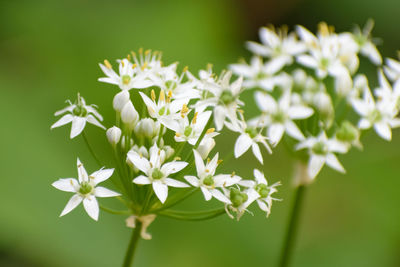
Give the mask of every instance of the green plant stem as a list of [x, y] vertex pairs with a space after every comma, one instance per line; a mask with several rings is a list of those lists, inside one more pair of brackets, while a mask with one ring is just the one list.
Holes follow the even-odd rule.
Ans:
[[124, 264], [123, 262], [123, 267], [128, 267], [133, 266], [134, 255], [137, 247], [138, 241], [139, 240], [142, 226], [142, 224], [140, 221], [136, 221], [136, 226], [133, 230], [129, 245], [125, 255]]
[[190, 221], [199, 221], [211, 219], [219, 216], [226, 213], [224, 208], [220, 208], [220, 209], [196, 212], [191, 212], [179, 211], [167, 210], [161, 211], [158, 213], [159, 215], [179, 220]]
[[82, 136], [88, 148], [88, 149], [99, 166], [101, 167], [103, 166], [98, 158], [95, 153], [88, 141], [87, 137], [84, 130], [83, 132], [82, 130]]
[[123, 211], [118, 210], [114, 210], [101, 205], [100, 204], [100, 209], [111, 214], [120, 215], [130, 215], [131, 213], [131, 211], [127, 210], [121, 210]]
[[289, 266], [290, 258], [291, 260], [292, 253], [295, 243], [297, 231], [299, 223], [301, 209], [307, 185], [301, 185], [296, 188], [295, 196], [292, 208], [288, 226], [286, 234], [283, 248], [279, 265], [279, 267], [285, 267]]

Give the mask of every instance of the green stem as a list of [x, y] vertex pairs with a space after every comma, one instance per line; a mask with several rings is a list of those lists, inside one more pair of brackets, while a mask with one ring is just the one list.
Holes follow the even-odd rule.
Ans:
[[165, 210], [158, 213], [159, 215], [179, 220], [190, 221], [199, 221], [211, 219], [219, 216], [225, 213], [225, 209], [224, 208], [220, 208], [220, 209], [196, 212], [172, 211], [174, 210]]
[[304, 199], [305, 189], [306, 191], [306, 185], [299, 185], [296, 190], [294, 202], [292, 208], [289, 222], [284, 243], [279, 266], [281, 267], [285, 267], [289, 266], [290, 258], [291, 260], [292, 253], [295, 243], [298, 226], [299, 222], [302, 203]]
[[134, 257], [134, 253], [135, 253], [138, 241], [139, 240], [142, 226], [142, 223], [138, 221], [136, 221], [136, 226], [133, 230], [129, 245], [127, 250], [126, 253], [123, 265], [123, 267], [128, 267], [132, 266], [133, 261]]
[[111, 214], [120, 215], [130, 215], [132, 212], [128, 210], [123, 211], [115, 210], [105, 207], [101, 205], [100, 204], [100, 209]]
[[99, 166], [101, 167], [103, 166], [98, 158], [95, 153], [88, 141], [87, 137], [86, 136], [85, 131], [82, 131], [82, 136], [88, 148], [88, 149], [92, 155]]
[[151, 209], [150, 213], [156, 213], [163, 210], [167, 209], [176, 205], [189, 197], [199, 189], [200, 188], [191, 188], [183, 192], [175, 195], [170, 198], [163, 206], [159, 207], [155, 207], [153, 210]]

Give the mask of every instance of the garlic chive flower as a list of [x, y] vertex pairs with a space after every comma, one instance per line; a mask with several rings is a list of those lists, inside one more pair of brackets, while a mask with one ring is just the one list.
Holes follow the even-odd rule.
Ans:
[[51, 129], [62, 126], [71, 122], [72, 122], [70, 137], [71, 139], [75, 137], [81, 133], [84, 129], [87, 121], [88, 122], [103, 129], [106, 129], [99, 121], [103, 120], [102, 116], [96, 110], [94, 105], [86, 105], [85, 100], [78, 94], [77, 100], [76, 104], [72, 104], [69, 100], [68, 103], [71, 104], [67, 107], [55, 113], [55, 116], [58, 116], [67, 113], [51, 126]]
[[144, 175], [140, 175], [133, 179], [134, 183], [142, 185], [152, 184], [153, 189], [156, 195], [163, 204], [167, 198], [168, 194], [168, 186], [177, 187], [188, 187], [188, 185], [180, 181], [167, 177], [171, 174], [177, 173], [187, 166], [189, 164], [187, 162], [179, 161], [174, 161], [163, 164], [163, 158], [165, 158], [165, 152], [157, 147], [157, 144], [154, 144], [150, 150], [150, 159], [146, 158], [134, 151], [129, 151], [127, 156], [134, 166], [144, 173]]
[[218, 153], [214, 156], [212, 160], [208, 160], [205, 165], [200, 154], [195, 150], [193, 150], [195, 161], [197, 173], [197, 177], [189, 175], [183, 176], [192, 186], [200, 188], [203, 194], [206, 201], [208, 201], [213, 197], [222, 202], [229, 204], [232, 202], [219, 190], [217, 188], [229, 187], [239, 182], [241, 178], [235, 174], [231, 175], [219, 174], [221, 175], [215, 175], [216, 169], [220, 162], [218, 160]]
[[326, 164], [330, 167], [340, 172], [345, 173], [345, 170], [337, 158], [335, 153], [345, 153], [348, 151], [348, 147], [344, 143], [339, 142], [335, 139], [328, 139], [325, 132], [321, 132], [318, 137], [309, 137], [296, 145], [296, 149], [299, 150], [307, 148], [309, 155], [308, 169], [308, 173], [311, 179], [314, 179], [318, 174], [326, 162]]
[[120, 196], [120, 194], [104, 187], [96, 186], [100, 183], [110, 178], [113, 173], [114, 169], [101, 169], [89, 175], [87, 173], [83, 165], [78, 158], [77, 160], [78, 176], [78, 181], [74, 178], [69, 178], [59, 179], [51, 185], [62, 191], [71, 192], [75, 193], [70, 199], [60, 216], [63, 216], [70, 212], [82, 202], [86, 211], [91, 218], [97, 221], [99, 214], [99, 206], [96, 197], [111, 197]]
[[276, 187], [280, 185], [280, 182], [275, 183], [269, 186], [264, 174], [257, 169], [254, 169], [253, 173], [254, 173], [255, 180], [253, 188], [259, 194], [259, 198], [256, 200], [258, 205], [260, 209], [266, 212], [267, 217], [269, 216], [271, 212], [272, 202], [274, 200], [279, 200], [271, 196], [273, 193], [277, 192], [277, 191]]

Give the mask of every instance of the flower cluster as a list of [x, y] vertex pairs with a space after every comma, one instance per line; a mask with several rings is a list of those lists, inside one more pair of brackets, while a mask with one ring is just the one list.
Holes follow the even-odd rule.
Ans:
[[[308, 162], [307, 173], [309, 183], [315, 178], [325, 164], [340, 172], [346, 172], [336, 155], [347, 153], [353, 146], [361, 148], [360, 135], [366, 129], [373, 128], [379, 136], [386, 140], [391, 140], [391, 129], [400, 126], [398, 115], [400, 106], [400, 62], [387, 58], [387, 66], [382, 66], [382, 59], [371, 36], [373, 21], [368, 21], [363, 31], [358, 28], [353, 32], [336, 33], [333, 28], [325, 23], [320, 23], [316, 36], [303, 26], [297, 26], [295, 31], [290, 32], [284, 27], [278, 29], [263, 27], [259, 32], [261, 43], [248, 42], [247, 47], [253, 54], [250, 63], [243, 62], [230, 65], [230, 69], [238, 76], [244, 77], [243, 86], [249, 91], [254, 92], [255, 101], [260, 111], [258, 115], [240, 124], [252, 126], [256, 134], [260, 135], [264, 132], [274, 146], [283, 140], [299, 159]], [[360, 71], [360, 55], [367, 58], [378, 74], [378, 84], [371, 91], [367, 76]], [[394, 83], [393, 88], [386, 76]]]
[[[253, 202], [257, 202], [260, 209], [269, 215], [278, 183], [270, 185], [260, 171], [254, 169], [254, 179], [243, 179], [234, 172], [227, 174], [218, 172], [217, 168], [222, 162], [219, 152], [214, 152], [217, 138], [226, 132], [221, 132], [225, 127], [240, 134], [235, 146], [234, 153], [237, 158], [251, 147], [253, 152], [259, 161], [264, 162], [259, 144], [271, 151], [265, 136], [253, 126], [247, 126], [242, 114], [241, 108], [244, 104], [239, 98], [243, 88], [243, 79], [240, 77], [231, 83], [231, 71], [224, 71], [218, 76], [213, 73], [211, 65], [194, 76], [186, 67], [179, 73], [177, 63], [163, 66], [160, 53], [140, 50], [138, 54], [132, 53], [125, 58], [117, 61], [119, 72], [115, 71], [109, 61], [105, 60], [100, 66], [106, 77], [100, 78], [100, 82], [117, 85], [120, 90], [113, 99], [113, 107], [116, 113], [116, 122], [105, 132], [112, 149], [118, 176], [110, 179], [121, 194], [96, 186], [113, 174], [113, 170], [102, 169], [88, 176], [82, 164], [78, 161], [79, 182], [73, 179], [61, 179], [52, 185], [58, 189], [75, 193], [61, 215], [68, 213], [83, 200], [85, 209], [92, 218], [98, 220], [99, 207], [95, 197], [108, 197], [115, 196], [125, 204], [128, 210], [115, 212], [130, 215], [128, 225], [135, 226], [135, 220], [150, 223], [148, 218], [154, 219], [153, 214], [176, 218], [197, 219], [209, 218], [227, 212], [229, 216], [239, 219]], [[79, 94], [77, 101], [55, 115], [69, 112], [51, 127], [57, 127], [72, 121], [71, 139], [80, 134], [84, 129], [86, 121], [105, 129], [100, 123], [102, 119], [93, 106], [86, 105], [84, 100]], [[214, 198], [224, 204], [220, 211], [182, 213], [168, 209], [200, 189], [206, 201]], [[95, 149], [89, 148], [94, 153]], [[110, 209], [102, 207], [106, 211]]]

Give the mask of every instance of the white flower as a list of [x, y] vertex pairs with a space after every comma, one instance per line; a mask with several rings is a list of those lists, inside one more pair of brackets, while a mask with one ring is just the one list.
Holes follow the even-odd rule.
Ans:
[[133, 64], [127, 59], [117, 60], [119, 64], [119, 74], [116, 73], [112, 68], [111, 64], [106, 60], [104, 61], [104, 65], [100, 63], [99, 65], [102, 70], [107, 77], [97, 79], [101, 82], [103, 82], [118, 85], [121, 90], [129, 90], [133, 88], [146, 88], [152, 86], [153, 82], [148, 79], [146, 74], [141, 71], [140, 67], [137, 66], [137, 64]]
[[74, 178], [70, 178], [60, 179], [52, 184], [55, 188], [63, 191], [75, 193], [70, 199], [60, 216], [67, 214], [75, 208], [83, 201], [84, 208], [90, 217], [97, 221], [98, 220], [99, 210], [98, 201], [97, 203], [96, 197], [113, 197], [121, 195], [106, 188], [97, 186], [101, 182], [107, 180], [113, 173], [114, 169], [101, 169], [95, 172], [90, 175], [88, 175], [82, 163], [77, 158], [78, 177], [78, 181]]
[[396, 107], [396, 103], [390, 99], [384, 98], [377, 102], [375, 102], [370, 90], [365, 90], [363, 95], [363, 99], [353, 99], [352, 104], [355, 111], [362, 117], [359, 121], [357, 126], [361, 129], [368, 129], [373, 126], [378, 135], [384, 139], [390, 141], [392, 136], [391, 128], [400, 127], [400, 119], [396, 117], [398, 111]]
[[239, 106], [244, 104], [239, 100], [239, 96], [242, 88], [243, 77], [239, 78], [231, 84], [229, 83], [232, 73], [230, 72], [225, 72], [220, 78], [217, 83], [211, 86], [206, 89], [208, 93], [206, 98], [198, 101], [195, 105], [197, 111], [202, 111], [209, 106], [214, 107], [213, 114], [214, 112], [214, 120], [216, 127], [217, 131], [219, 131], [223, 128], [224, 122], [228, 117], [231, 121], [236, 119], [236, 112]]
[[137, 168], [146, 175], [140, 175], [133, 180], [134, 183], [143, 185], [152, 184], [153, 189], [156, 195], [163, 204], [167, 198], [168, 194], [168, 186], [184, 188], [189, 186], [183, 182], [167, 177], [171, 174], [176, 173], [180, 171], [188, 165], [188, 162], [178, 161], [174, 161], [163, 164], [163, 158], [165, 158], [165, 151], [158, 148], [156, 143], [150, 149], [150, 160], [144, 157], [136, 152], [132, 150], [128, 152], [128, 158], [133, 164]]
[[[240, 189], [235, 187], [231, 187], [230, 189], [223, 188], [224, 193], [230, 200], [233, 204], [225, 204], [225, 209], [229, 217], [234, 218], [234, 216], [231, 212], [237, 213], [235, 214], [238, 221], [245, 212], [246, 212], [248, 207], [256, 200], [261, 196], [252, 188], [248, 188], [244, 190], [240, 190]], [[247, 180], [243, 180], [239, 183], [242, 185], [248, 185], [248, 182], [254, 182]]]
[[256, 169], [254, 169], [253, 174], [254, 172], [255, 182], [253, 188], [259, 194], [259, 198], [257, 200], [257, 204], [259, 205], [260, 209], [266, 212], [267, 217], [269, 216], [271, 212], [272, 202], [273, 200], [277, 200], [278, 199], [272, 197], [273, 193], [277, 192], [277, 191], [276, 187], [280, 185], [280, 182], [278, 182], [269, 186], [267, 181], [263, 173]]
[[253, 56], [251, 60], [249, 65], [245, 62], [241, 64], [232, 64], [229, 66], [233, 73], [239, 76], [243, 76], [245, 79], [243, 83], [243, 88], [254, 88], [259, 87], [263, 89], [268, 91], [272, 91], [277, 82], [279, 82], [279, 76], [275, 74], [279, 69], [273, 69], [269, 66], [263, 63], [261, 57]]
[[292, 137], [298, 140], [303, 140], [304, 136], [297, 126], [292, 120], [305, 119], [309, 117], [313, 114], [313, 109], [301, 104], [291, 104], [291, 97], [290, 92], [285, 92], [281, 97], [278, 102], [271, 96], [268, 94], [260, 92], [256, 92], [255, 99], [258, 106], [263, 113], [260, 117], [253, 119], [252, 122], [257, 122], [258, 126], [268, 127], [268, 137], [274, 145], [278, 144], [285, 132]]
[[396, 60], [389, 58], [387, 58], [386, 61], [386, 66], [384, 66], [384, 69], [385, 73], [391, 81], [395, 82], [399, 80], [400, 80], [400, 62]]
[[251, 146], [252, 151], [256, 158], [263, 164], [263, 159], [258, 143], [262, 143], [269, 153], [272, 153], [271, 149], [266, 141], [267, 138], [262, 135], [256, 128], [252, 127], [248, 127], [246, 123], [242, 117], [242, 120], [238, 120], [233, 123], [225, 122], [225, 125], [232, 131], [240, 133], [238, 138], [235, 143], [234, 152], [235, 158], [237, 158], [244, 154]]
[[121, 113], [122, 110], [126, 103], [128, 103], [130, 99], [129, 91], [125, 90], [122, 91], [121, 90], [118, 94], [117, 93], [113, 99], [113, 107], [117, 112]]
[[159, 122], [155, 122], [153, 119], [149, 118], [144, 118], [138, 122], [135, 128], [135, 134], [139, 137], [143, 136], [144, 137], [149, 138], [151, 139], [157, 135], [160, 129], [160, 124]]
[[124, 124], [128, 125], [131, 130], [136, 124], [139, 119], [139, 115], [132, 103], [131, 101], [128, 101], [124, 106], [121, 112], [121, 119]]
[[51, 129], [62, 126], [71, 122], [72, 122], [70, 137], [71, 139], [75, 137], [80, 134], [83, 130], [87, 122], [97, 126], [103, 129], [106, 129], [99, 121], [103, 120], [102, 116], [96, 110], [93, 105], [86, 105], [84, 100], [78, 93], [78, 99], [77, 104], [73, 104], [69, 101], [69, 106], [55, 113], [55, 116], [58, 116], [62, 114], [67, 113], [51, 126]]
[[374, 64], [378, 65], [382, 64], [382, 58], [371, 37], [371, 33], [372, 29], [374, 26], [374, 21], [371, 19], [369, 19], [366, 24], [363, 30], [362, 30], [358, 27], [355, 29], [354, 34], [354, 38], [359, 47], [360, 53], [365, 56], [369, 58]]
[[325, 163], [330, 167], [344, 174], [345, 170], [337, 158], [334, 153], [345, 153], [348, 151], [348, 147], [344, 144], [334, 139], [328, 139], [325, 132], [321, 132], [321, 134], [317, 137], [309, 137], [305, 140], [296, 145], [296, 150], [300, 150], [308, 147], [309, 158], [308, 167], [308, 173], [311, 179], [314, 179], [318, 174]]
[[294, 33], [287, 35], [287, 29], [284, 28], [280, 29], [279, 28], [277, 33], [272, 29], [264, 27], [259, 30], [259, 34], [262, 45], [254, 42], [247, 42], [247, 48], [255, 54], [270, 58], [270, 60], [267, 65], [268, 68], [271, 68], [276, 70], [280, 70], [283, 66], [293, 64], [293, 56], [302, 53], [306, 48], [303, 43], [298, 41]]
[[213, 137], [212, 136], [212, 132], [211, 134], [207, 134], [207, 132], [201, 141], [197, 149], [203, 160], [207, 158], [212, 149], [215, 147], [216, 143]]
[[219, 163], [218, 158], [218, 152], [213, 159], [209, 161], [204, 166], [203, 160], [200, 154], [195, 150], [193, 150], [195, 161], [197, 173], [197, 177], [188, 175], [183, 177], [193, 186], [200, 188], [207, 202], [213, 197], [217, 199], [222, 202], [226, 203], [231, 204], [231, 201], [220, 191], [216, 188], [221, 188], [233, 185], [240, 181], [241, 177], [234, 175], [223, 175], [225, 174], [215, 175], [216, 169]]

